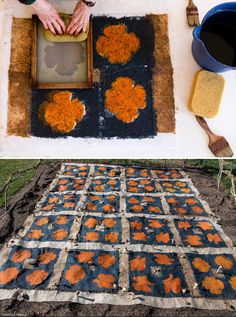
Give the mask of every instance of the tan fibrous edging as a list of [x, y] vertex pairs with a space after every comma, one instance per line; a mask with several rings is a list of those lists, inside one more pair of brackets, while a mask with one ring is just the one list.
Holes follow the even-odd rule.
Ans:
[[32, 21], [31, 19], [17, 18], [13, 18], [12, 22], [11, 45], [11, 54], [9, 72], [8, 104], [7, 127], [7, 135], [15, 135], [23, 137], [28, 137], [30, 132], [30, 114], [31, 94], [30, 83], [31, 61], [31, 41]]
[[175, 117], [174, 87], [173, 80], [173, 70], [170, 56], [170, 52], [168, 32], [168, 17], [165, 13], [161, 15], [148, 15], [148, 17], [152, 23], [154, 30], [154, 53], [155, 65], [153, 69], [152, 89], [153, 93], [153, 101], [154, 107], [156, 111], [157, 123], [157, 132], [164, 133], [175, 133], [176, 124]]

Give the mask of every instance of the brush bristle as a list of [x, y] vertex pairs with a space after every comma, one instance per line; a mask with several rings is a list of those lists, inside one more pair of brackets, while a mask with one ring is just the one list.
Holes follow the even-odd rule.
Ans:
[[215, 154], [216, 157], [223, 157], [221, 158], [228, 157], [233, 157], [234, 155], [234, 154], [230, 146], [227, 146], [227, 147], [223, 149], [216, 153]]

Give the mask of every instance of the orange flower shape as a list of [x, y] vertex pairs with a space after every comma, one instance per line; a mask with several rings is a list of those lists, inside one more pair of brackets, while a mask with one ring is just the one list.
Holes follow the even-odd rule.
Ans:
[[60, 184], [59, 189], [60, 192], [65, 191], [69, 188], [68, 187], [67, 185], [61, 185]]
[[91, 217], [91, 218], [88, 219], [84, 224], [84, 226], [89, 227], [87, 228], [93, 229], [97, 226], [98, 222], [96, 219]]
[[174, 198], [170, 197], [172, 198], [168, 198], [167, 200], [170, 204], [174, 205], [178, 205], [178, 200]]
[[180, 214], [186, 214], [187, 212], [187, 210], [183, 209], [185, 208], [180, 207], [178, 209], [177, 207], [177, 212]]
[[48, 101], [44, 102], [40, 107], [39, 112], [39, 117], [43, 122], [51, 127], [53, 131], [64, 133], [69, 133], [75, 128], [76, 124], [82, 120], [86, 112], [84, 104], [76, 98], [72, 100], [72, 93], [68, 91], [63, 91], [59, 92], [55, 92], [48, 95]]
[[58, 181], [58, 184], [62, 185], [66, 185], [68, 182], [68, 180], [64, 179], [62, 179]]
[[67, 216], [58, 216], [56, 219], [55, 223], [59, 225], [64, 225], [68, 223], [68, 221], [69, 221]]
[[193, 206], [192, 209], [193, 212], [198, 213], [203, 213], [204, 211], [201, 207], [197, 206]]
[[211, 294], [215, 294], [217, 295], [222, 294], [222, 290], [224, 289], [224, 283], [220, 280], [213, 277], [207, 277], [203, 280], [202, 285], [205, 289], [209, 290]]
[[150, 286], [155, 285], [155, 284], [149, 281], [147, 276], [134, 276], [133, 279], [134, 281], [133, 285], [134, 289], [138, 290], [136, 291], [141, 291], [147, 293], [151, 292], [152, 290]]
[[16, 279], [19, 274], [20, 273], [18, 269], [14, 267], [10, 267], [6, 269], [1, 272], [0, 273], [0, 284], [5, 285], [10, 283]]
[[28, 238], [33, 239], [37, 239], [37, 240], [41, 238], [41, 237], [45, 235], [43, 234], [42, 230], [32, 230], [28, 233], [27, 237], [28, 235]]
[[172, 291], [174, 294], [178, 294], [182, 291], [181, 282], [180, 278], [173, 278], [173, 275], [171, 274], [169, 274], [169, 277], [165, 280], [163, 281], [164, 287], [166, 294], [168, 294]]
[[99, 233], [97, 232], [87, 232], [85, 236], [83, 238], [88, 241], [98, 241], [99, 239]]
[[229, 282], [231, 286], [235, 291], [236, 289], [236, 276], [232, 276]]
[[138, 241], [147, 241], [148, 238], [144, 232], [136, 232], [134, 233], [133, 234], [133, 240]]
[[68, 231], [67, 231], [63, 229], [60, 229], [52, 233], [53, 238], [58, 241], [61, 241], [65, 239], [68, 235]]
[[108, 198], [106, 199], [112, 202], [114, 202], [116, 200], [116, 196], [114, 195], [112, 195], [110, 196], [105, 197]]
[[47, 217], [43, 217], [45, 218], [42, 218], [36, 221], [36, 225], [39, 226], [43, 226], [47, 224], [48, 224], [49, 220]]
[[116, 210], [115, 209], [111, 204], [107, 204], [105, 205], [101, 208], [105, 211], [103, 212], [109, 213]]
[[141, 181], [140, 179], [140, 184], [145, 185], [151, 184], [150, 183], [150, 181], [146, 179], [142, 179]]
[[81, 251], [78, 255], [74, 256], [78, 259], [79, 263], [92, 263], [93, 261], [93, 257], [95, 254], [94, 252], [90, 251]]
[[103, 31], [104, 35], [101, 35], [98, 39], [96, 43], [96, 49], [99, 55], [105, 58], [107, 58], [110, 63], [115, 64], [125, 64], [129, 62], [133, 54], [137, 52], [140, 47], [140, 41], [138, 37], [133, 33], [128, 33], [125, 25], [112, 25], [105, 27]]
[[149, 219], [149, 220], [149, 226], [152, 228], [160, 228], [164, 226], [157, 220], [151, 219]]
[[31, 253], [29, 250], [18, 250], [20, 251], [16, 251], [12, 256], [11, 260], [16, 263], [18, 263], [22, 262], [27, 259], [31, 257], [32, 254]]
[[187, 198], [186, 200], [185, 198], [185, 202], [190, 205], [194, 205], [198, 203], [197, 202], [195, 199], [191, 198]]
[[105, 241], [107, 241], [113, 243], [117, 242], [118, 240], [118, 236], [119, 236], [117, 232], [111, 232], [107, 234], [105, 234]]
[[[117, 119], [122, 121], [125, 123], [130, 123], [134, 121], [139, 115], [139, 109], [146, 109], [146, 93], [142, 85], [137, 85], [131, 78], [125, 77], [118, 77], [112, 84], [110, 89], [106, 91], [105, 96], [105, 106], [109, 111], [115, 115]], [[134, 186], [133, 184], [128, 186]]]
[[42, 210], [47, 211], [53, 210], [54, 209], [54, 205], [48, 205], [44, 207], [43, 206]]
[[48, 201], [49, 201], [50, 205], [52, 203], [57, 203], [59, 200], [59, 198], [57, 197], [50, 197]]
[[181, 188], [180, 190], [185, 193], [190, 193], [191, 190], [188, 188]]
[[72, 202], [65, 202], [63, 206], [63, 207], [68, 208], [73, 208], [75, 204]]
[[102, 222], [103, 225], [107, 228], [112, 228], [116, 225], [117, 221], [111, 218], [110, 219], [108, 218], [109, 219], [104, 219]]
[[160, 242], [167, 243], [170, 241], [170, 237], [169, 233], [165, 233], [161, 232], [160, 234], [156, 235], [156, 241], [160, 243]]
[[143, 206], [137, 205], [132, 205], [134, 206], [130, 207], [130, 209], [137, 213], [141, 212], [144, 208]]
[[95, 204], [91, 203], [87, 203], [86, 205], [86, 209], [88, 209], [90, 211], [95, 211], [97, 207], [96, 206]]
[[65, 278], [69, 283], [73, 285], [77, 284], [80, 280], [84, 279], [86, 275], [85, 272], [81, 266], [77, 265], [73, 265], [66, 271]]
[[138, 271], [142, 271], [146, 269], [146, 257], [142, 258], [139, 256], [137, 257], [136, 257], [132, 260], [130, 262], [130, 267], [131, 271], [137, 270]]
[[143, 199], [143, 201], [148, 202], [154, 202], [154, 199], [151, 197], [146, 197], [146, 195]]
[[132, 222], [130, 222], [130, 225], [132, 230], [141, 230], [142, 228], [142, 223], [136, 220]]
[[137, 182], [132, 180], [133, 181], [129, 181], [128, 184], [128, 186], [136, 186], [139, 184]]
[[115, 256], [107, 254], [103, 254], [98, 257], [98, 262], [101, 267], [105, 268], [105, 269], [110, 267], [111, 266], [115, 263]]
[[233, 265], [233, 263], [231, 259], [226, 257], [227, 256], [216, 256], [215, 261], [215, 262], [218, 266], [222, 266], [223, 269], [228, 270], [232, 269]]
[[161, 211], [159, 207], [149, 206], [151, 207], [148, 207], [149, 212], [151, 212], [160, 213]]
[[176, 191], [174, 188], [168, 187], [167, 186], [166, 191], [173, 193], [177, 192]]
[[46, 278], [47, 280], [48, 275], [49, 275], [46, 271], [42, 270], [37, 270], [33, 272], [26, 276], [26, 281], [31, 285], [40, 285]]
[[162, 254], [157, 254], [153, 255], [155, 256], [155, 262], [160, 265], [172, 265], [174, 261], [174, 260], [169, 257], [168, 255]]
[[195, 268], [201, 272], [204, 272], [205, 273], [209, 271], [210, 269], [210, 265], [204, 260], [200, 258], [196, 257], [192, 263]]
[[90, 195], [89, 198], [91, 201], [99, 201], [100, 199], [100, 197], [96, 195]]
[[193, 246], [198, 246], [203, 245], [202, 240], [201, 242], [201, 237], [197, 235], [188, 235], [187, 237], [186, 235], [186, 240], [188, 243], [189, 244]]
[[93, 280], [94, 283], [98, 283], [97, 284], [99, 288], [103, 288], [112, 289], [113, 287], [113, 285], [115, 281], [115, 277], [113, 275], [107, 274], [98, 274], [98, 278]]
[[57, 256], [55, 253], [51, 252], [46, 252], [42, 254], [38, 257], [38, 261], [41, 263], [39, 264], [49, 264], [50, 262], [55, 260]]
[[100, 186], [95, 186], [94, 189], [95, 191], [100, 192], [104, 191], [105, 190], [105, 186], [103, 185], [98, 185]]
[[202, 221], [201, 221], [197, 223], [197, 226], [201, 228], [203, 230], [212, 230], [213, 228], [212, 224], [208, 222]]
[[138, 193], [139, 192], [139, 188], [135, 187], [129, 187], [128, 190], [129, 192]]
[[178, 224], [178, 228], [183, 229], [187, 229], [191, 228], [191, 226], [189, 222], [190, 221], [179, 221]]
[[153, 191], [154, 189], [154, 187], [152, 186], [144, 186], [145, 189], [149, 192]]
[[186, 187], [186, 184], [182, 182], [176, 182], [176, 186], [181, 187]]
[[210, 234], [207, 234], [208, 241], [216, 244], [220, 243], [222, 240], [218, 234], [217, 233], [213, 234], [209, 233]]
[[107, 182], [107, 184], [112, 186], [117, 185], [117, 181], [115, 180], [111, 180]]

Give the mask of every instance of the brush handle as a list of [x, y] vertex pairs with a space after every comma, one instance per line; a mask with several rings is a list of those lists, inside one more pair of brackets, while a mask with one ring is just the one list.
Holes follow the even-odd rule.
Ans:
[[203, 117], [197, 116], [195, 116], [199, 124], [205, 131], [208, 135], [209, 137], [210, 143], [212, 143], [216, 142], [219, 138], [219, 136], [218, 136], [212, 132], [208, 125], [206, 121]]

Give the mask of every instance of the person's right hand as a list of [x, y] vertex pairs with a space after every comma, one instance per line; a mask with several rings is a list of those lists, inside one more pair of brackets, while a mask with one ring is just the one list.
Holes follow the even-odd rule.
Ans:
[[43, 24], [45, 29], [49, 29], [54, 35], [58, 34], [62, 34], [65, 32], [66, 28], [64, 21], [62, 20], [56, 10], [51, 3], [50, 3], [46, 0], [36, 0], [33, 4], [32, 6], [36, 12], [36, 13]]

